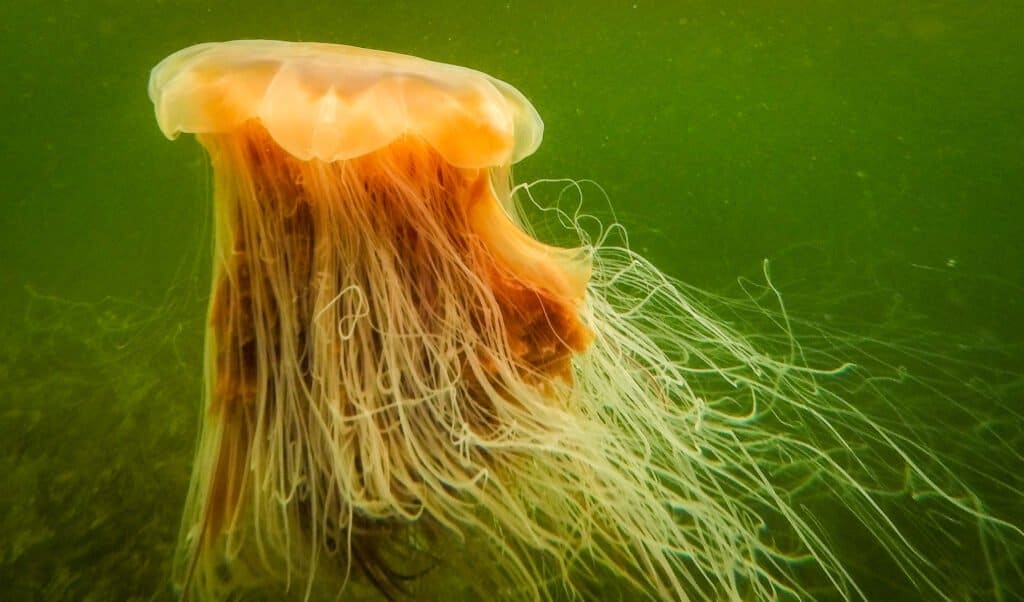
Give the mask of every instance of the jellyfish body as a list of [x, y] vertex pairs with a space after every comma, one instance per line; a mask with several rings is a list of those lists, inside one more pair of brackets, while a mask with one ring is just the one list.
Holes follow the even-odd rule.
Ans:
[[[546, 247], [521, 232], [502, 207], [492, 179], [506, 177], [508, 164], [537, 147], [542, 125], [529, 103], [511, 87], [476, 72], [406, 57], [346, 47], [247, 41], [194, 47], [172, 56], [154, 70], [151, 89], [161, 127], [171, 137], [179, 131], [195, 132], [209, 152], [216, 176], [214, 289], [208, 332], [208, 397], [202, 441], [183, 536], [184, 580], [206, 590], [229, 589], [252, 577], [215, 569], [228, 563], [248, 567], [250, 548], [269, 558], [266, 574], [306, 570], [319, 554], [337, 550], [360, 522], [412, 520], [425, 513], [442, 523], [463, 524], [459, 508], [473, 501], [465, 491], [486, 491], [500, 511], [500, 486], [483, 484], [516, 468], [489, 457], [488, 445], [544, 445], [506, 431], [515, 423], [535, 437], [571, 388], [570, 356], [586, 347], [591, 334], [578, 315], [590, 268], [585, 252]], [[507, 454], [518, 462], [530, 455], [520, 450]]]
[[[186, 593], [211, 598], [266, 584], [312, 583], [317, 574], [347, 578], [354, 568], [385, 591], [397, 573], [395, 549], [441, 547], [437, 538], [469, 547], [492, 560], [472, 569], [484, 596], [522, 599], [580, 595], [611, 580], [651, 598], [769, 599], [804, 592], [791, 565], [811, 563], [833, 589], [851, 597], [860, 591], [814, 522], [791, 504], [790, 492], [823, 475], [904, 572], [932, 587], [925, 568], [876, 502], [872, 482], [847, 464], [847, 438], [855, 434], [899, 450], [875, 424], [816, 383], [823, 373], [766, 355], [700, 305], [685, 289], [626, 248], [587, 244], [578, 249], [553, 248], [534, 240], [517, 220], [508, 185], [510, 165], [537, 149], [543, 125], [529, 102], [513, 87], [475, 71], [399, 55], [342, 46], [261, 41], [195, 45], [169, 57], [154, 69], [149, 90], [164, 134], [194, 133], [209, 153], [215, 176], [214, 268], [206, 347], [206, 389], [201, 436], [176, 559], [176, 578]], [[974, 510], [937, 487], [935, 493], [969, 516]]]

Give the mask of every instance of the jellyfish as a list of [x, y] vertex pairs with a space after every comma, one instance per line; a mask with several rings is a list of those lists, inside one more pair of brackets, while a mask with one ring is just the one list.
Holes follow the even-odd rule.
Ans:
[[[707, 306], [714, 300], [673, 279], [615, 239], [616, 225], [592, 235], [570, 211], [558, 214], [579, 245], [556, 247], [537, 240], [522, 204], [532, 188], [512, 185], [511, 165], [536, 151], [544, 124], [526, 97], [507, 83], [473, 70], [398, 54], [331, 44], [244, 40], [194, 45], [169, 56], [152, 71], [149, 87], [159, 126], [168, 139], [191, 132], [205, 149], [212, 165], [214, 228], [212, 287], [208, 313], [201, 429], [175, 560], [175, 581], [187, 598], [218, 599], [250, 589], [280, 587], [310, 599], [321, 580], [346, 588], [361, 578], [392, 598], [425, 574], [461, 569], [480, 599], [570, 599], [609, 595], [658, 599], [772, 599], [810, 594], [803, 575], [814, 572], [825, 588], [851, 599], [864, 594], [814, 513], [794, 498], [811, 483], [821, 483], [872, 536], [878, 548], [916, 588], [944, 595], [941, 574], [888, 517], [880, 473], [892, 458], [959, 521], [1001, 525], [947, 479], [932, 477], [904, 442], [824, 383], [849, 366], [813, 367], [790, 332], [784, 311], [774, 314], [782, 349], [765, 349]], [[864, 442], [888, 453], [887, 460], [861, 451]], [[425, 568], [412, 568], [414, 552], [427, 559]]]

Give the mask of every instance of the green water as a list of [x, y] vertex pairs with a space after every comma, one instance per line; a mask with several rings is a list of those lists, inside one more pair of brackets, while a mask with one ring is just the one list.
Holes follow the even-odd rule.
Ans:
[[[168, 564], [187, 484], [196, 426], [209, 233], [208, 176], [204, 155], [192, 140], [165, 141], [156, 127], [146, 89], [149, 69], [164, 56], [191, 43], [239, 38], [273, 38], [337, 42], [391, 50], [476, 68], [512, 83], [533, 101], [547, 124], [544, 145], [516, 171], [520, 182], [549, 176], [592, 179], [602, 186], [635, 247], [671, 274], [702, 288], [736, 292], [738, 276], [758, 276], [765, 257], [792, 311], [813, 321], [924, 342], [945, 357], [963, 353], [965, 380], [975, 364], [1004, 411], [1024, 410], [1024, 202], [1024, 45], [1021, 41], [1024, 5], [1018, 2], [608, 2], [559, 4], [551, 2], [307, 2], [287, 8], [276, 2], [88, 2], [43, 4], [13, 0], [0, 6], [2, 192], [0, 196], [0, 307], [7, 319], [0, 340], [0, 598], [7, 600], [169, 599]], [[1024, 422], [1004, 412], [999, 431], [1010, 441], [1021, 441]], [[978, 554], [951, 546], [928, 551], [943, 564]], [[1003, 512], [1024, 520], [1024, 501], [1012, 497], [999, 499]], [[607, 215], [605, 200], [589, 188], [586, 209]], [[1005, 459], [1008, 473], [1024, 471], [1020, 456]], [[867, 589], [883, 598], [888, 586], [882, 579]], [[1021, 596], [1019, 574], [1005, 595]]]

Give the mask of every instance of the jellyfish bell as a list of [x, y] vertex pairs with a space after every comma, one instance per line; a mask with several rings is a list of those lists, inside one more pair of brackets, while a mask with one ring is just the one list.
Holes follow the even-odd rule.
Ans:
[[514, 163], [533, 153], [541, 142], [544, 124], [533, 106], [520, 92], [508, 84], [477, 71], [399, 54], [342, 45], [256, 40], [198, 44], [170, 55], [153, 69], [148, 92], [155, 105], [159, 127], [171, 140], [181, 133], [231, 132], [250, 119], [257, 119], [284, 150], [298, 159], [332, 161], [354, 158], [384, 147], [406, 133], [423, 137], [449, 164], [459, 167], [490, 167]]
[[[605, 234], [591, 240], [579, 228], [580, 249], [552, 247], [530, 237], [510, 190], [510, 166], [538, 148], [544, 126], [528, 99], [509, 85], [477, 71], [384, 52], [338, 45], [249, 40], [192, 46], [167, 57], [151, 73], [149, 92], [163, 134], [194, 133], [213, 163], [215, 232], [201, 432], [175, 560], [176, 581], [186, 595], [220, 600], [246, 588], [281, 586], [309, 594], [320, 579], [348, 587], [357, 574], [391, 597], [407, 591], [407, 577], [422, 573], [405, 554], [420, 552], [459, 575], [483, 598], [633, 597], [748, 600], [810, 595], [802, 576], [813, 571], [821, 585], [849, 599], [863, 593], [799, 493], [820, 482], [920, 590], [942, 593], [942, 577], [885, 513], [879, 475], [911, 475], [947, 506], [942, 518], [995, 525], [954, 486], [956, 475], [934, 480], [895, 435], [823, 383], [834, 371], [804, 365], [784, 314], [768, 316], [789, 354], [779, 359], [709, 310], [713, 298], [674, 280]], [[851, 453], [864, 440], [882, 451], [869, 457]]]

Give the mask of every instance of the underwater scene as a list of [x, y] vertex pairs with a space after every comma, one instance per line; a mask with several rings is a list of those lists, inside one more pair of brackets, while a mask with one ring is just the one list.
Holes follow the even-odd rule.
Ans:
[[48, 6], [16, 0], [0, 8], [5, 73], [0, 210], [0, 472], [0, 600], [1024, 600], [1024, 48], [1019, 41], [1024, 5], [1014, 2], [325, 2], [83, 2]]

